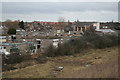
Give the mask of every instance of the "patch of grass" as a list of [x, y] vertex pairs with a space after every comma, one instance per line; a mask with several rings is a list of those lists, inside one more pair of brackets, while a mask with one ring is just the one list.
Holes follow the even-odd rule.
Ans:
[[45, 64], [39, 64], [32, 66], [21, 69], [16, 70], [9, 72], [7, 72], [3, 74], [3, 78], [29, 78], [33, 77], [40, 78], [48, 75], [50, 70], [50, 67], [52, 63], [48, 62]]
[[[21, 69], [11, 71], [7, 72], [4, 72], [3, 77], [4, 78], [53, 78], [50, 74], [52, 70], [51, 66], [52, 67], [58, 66], [62, 66], [64, 67], [62, 71], [55, 77], [60, 78], [116, 78], [118, 73], [118, 64], [117, 60], [118, 52], [118, 48], [116, 47], [111, 47], [113, 48], [99, 49], [94, 49], [86, 51], [84, 55], [78, 54], [80, 53], [73, 55], [75, 56], [69, 55], [71, 56], [64, 56], [60, 57], [49, 58], [47, 63], [39, 64], [32, 66]], [[85, 67], [85, 64], [91, 62], [94, 64], [89, 67]], [[102, 57], [99, 59], [95, 59], [95, 57]]]

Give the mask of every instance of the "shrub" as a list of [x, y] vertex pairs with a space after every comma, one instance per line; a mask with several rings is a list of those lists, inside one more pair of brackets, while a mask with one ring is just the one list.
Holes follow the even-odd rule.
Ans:
[[20, 56], [22, 57], [22, 61], [31, 60], [32, 60], [31, 54], [27, 53], [25, 54], [21, 54]]
[[106, 35], [108, 38], [112, 40], [112, 46], [117, 46], [118, 44], [119, 37], [116, 35]]
[[59, 55], [63, 56], [65, 52], [65, 50], [62, 44], [59, 44], [59, 45], [56, 52], [57, 54], [54, 55], [57, 56], [61, 56]]
[[86, 49], [87, 48], [87, 44], [86, 41], [85, 41], [81, 39], [76, 40], [78, 39], [74, 40], [76, 39], [72, 40], [71, 40], [63, 44], [59, 44], [58, 48], [53, 48], [55, 47], [51, 45], [46, 51], [46, 56], [51, 57], [61, 56], [70, 55], [81, 52], [82, 51]]
[[90, 32], [86, 31], [83, 36], [82, 38], [86, 41], [89, 42], [91, 42], [95, 40], [100, 37], [99, 35], [94, 32]]
[[3, 54], [2, 58], [5, 65], [6, 64], [14, 64], [19, 63], [26, 60], [31, 60], [32, 59], [30, 54], [26, 53], [21, 53], [19, 49], [18, 48], [14, 48], [10, 50], [10, 53], [12, 53], [8, 56], [7, 56]]
[[49, 57], [54, 57], [55, 56], [55, 52], [56, 50], [53, 45], [50, 45], [48, 49], [45, 51], [45, 55]]
[[22, 62], [23, 60], [22, 56], [18, 54], [17, 54], [13, 53], [15, 54], [10, 54], [10, 55], [6, 61], [5, 63], [9, 64], [13, 64]]
[[2, 72], [11, 70], [18, 69], [14, 67], [15, 66], [9, 65], [3, 65], [2, 68]]
[[86, 33], [82, 36], [84, 37], [80, 37], [79, 39], [73, 39], [65, 43], [61, 44], [59, 44], [58, 48], [53, 48], [55, 47], [51, 45], [47, 50], [46, 56], [51, 57], [62, 56], [67, 55], [71, 55], [77, 53], [79, 53], [89, 48], [98, 48], [100, 49], [109, 47], [116, 46], [118, 44], [119, 38], [115, 35], [105, 35], [101, 36], [97, 34], [94, 32], [84, 32]]
[[[61, 55], [69, 55], [73, 54], [74, 50], [72, 49], [74, 49], [72, 45], [68, 43], [66, 43], [61, 47], [63, 47], [61, 51], [62, 52], [63, 50], [63, 54]], [[58, 48], [59, 48], [59, 47], [58, 46]]]
[[47, 62], [47, 57], [45, 56], [39, 56], [39, 57], [35, 59], [38, 63], [43, 63]]
[[71, 47], [73, 47], [75, 53], [78, 53], [82, 51], [87, 48], [87, 42], [82, 39], [74, 39], [76, 40], [72, 40], [69, 42], [71, 45]]
[[108, 47], [111, 47], [112, 45], [112, 40], [105, 36], [101, 37], [92, 42], [94, 44], [95, 48], [99, 48], [100, 49]]
[[16, 29], [14, 28], [9, 28], [8, 33], [8, 34], [12, 35], [10, 34], [16, 34]]

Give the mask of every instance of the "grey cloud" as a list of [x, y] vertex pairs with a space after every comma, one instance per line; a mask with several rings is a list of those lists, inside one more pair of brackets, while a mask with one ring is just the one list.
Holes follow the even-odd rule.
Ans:
[[78, 12], [87, 11], [117, 11], [118, 6], [117, 3], [118, 2], [95, 2], [97, 3], [93, 2], [57, 2], [59, 3], [55, 2], [3, 2], [2, 6], [3, 14], [12, 14], [10, 13], [15, 14], [15, 13], [20, 14], [28, 14], [37, 13], [52, 14], [60, 14], [65, 11], [66, 12], [75, 12], [80, 11]]

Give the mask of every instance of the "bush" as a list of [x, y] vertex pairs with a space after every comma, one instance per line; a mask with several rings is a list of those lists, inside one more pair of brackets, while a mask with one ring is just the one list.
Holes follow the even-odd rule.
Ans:
[[32, 59], [30, 54], [25, 53], [27, 54], [23, 53], [21, 53], [19, 49], [15, 48], [16, 49], [11, 49], [10, 54], [11, 52], [11, 54], [7, 56], [6, 56], [4, 53], [2, 57], [3, 63], [4, 64], [14, 64], [19, 63], [26, 60], [31, 60]]
[[86, 41], [88, 42], [92, 42], [100, 37], [99, 35], [94, 32], [90, 32], [86, 31], [83, 36], [82, 38]]
[[[17, 69], [17, 67], [13, 66], [19, 63], [21, 66], [25, 66], [26, 67], [27, 66], [31, 65], [31, 62], [27, 64], [27, 63], [23, 65], [20, 64], [24, 62], [22, 61], [25, 61], [34, 60], [32, 59], [30, 54], [22, 54], [15, 52], [17, 53], [13, 52], [15, 53], [12, 53], [9, 55], [2, 54], [2, 69], [3, 67], [2, 71], [5, 71]], [[23, 68], [25, 68], [23, 67], [21, 67]]]
[[94, 46], [96, 48], [104, 48], [113, 46], [117, 46], [118, 44], [118, 40], [119, 40], [118, 36], [113, 34], [111, 35], [108, 34], [107, 36], [107, 34], [102, 36], [99, 35], [94, 32], [85, 32], [82, 38], [90, 44], [89, 46], [91, 47]]
[[39, 57], [35, 59], [38, 63], [43, 63], [47, 62], [47, 57], [45, 56], [39, 56]]
[[18, 68], [13, 67], [15, 66], [9, 65], [2, 65], [2, 72], [7, 71], [14, 70]]
[[105, 35], [101, 36], [97, 34], [94, 32], [85, 32], [85, 34], [83, 35], [84, 36], [78, 39], [73, 39], [65, 43], [61, 44], [59, 44], [58, 48], [53, 48], [55, 47], [51, 45], [47, 50], [46, 55], [46, 56], [51, 57], [62, 56], [67, 55], [71, 55], [82, 52], [83, 51], [89, 48], [97, 48], [101, 49], [109, 47], [116, 46], [118, 44], [119, 38], [115, 35]]
[[[62, 55], [69, 55], [73, 54], [74, 50], [74, 48], [71, 44], [67, 43], [63, 44], [62, 48], [63, 47], [61, 51]], [[59, 48], [59, 47], [58, 46], [58, 48]]]
[[74, 53], [78, 53], [86, 49], [87, 47], [87, 42], [82, 39], [74, 39], [76, 40], [71, 40], [69, 43], [71, 44], [71, 48], [72, 46], [74, 50]]
[[78, 39], [74, 40], [71, 40], [63, 44], [59, 44], [58, 48], [53, 48], [55, 47], [51, 45], [46, 51], [46, 56], [51, 57], [61, 56], [70, 55], [81, 52], [82, 51], [86, 49], [87, 48], [87, 44], [86, 41], [85, 41], [81, 39], [76, 40]]
[[23, 57], [21, 55], [17, 54], [13, 53], [15, 54], [10, 54], [10, 55], [6, 61], [5, 63], [9, 64], [13, 64], [22, 62], [23, 61]]
[[56, 50], [53, 45], [50, 45], [48, 49], [45, 51], [45, 55], [49, 57], [54, 57], [55, 56], [55, 52]]
[[118, 42], [119, 38], [117, 35], [106, 35], [108, 38], [112, 40], [112, 46], [116, 46], [120, 44], [118, 44], [119, 40]]
[[14, 28], [9, 28], [8, 33], [8, 34], [12, 35], [10, 34], [16, 34], [16, 29]]
[[27, 53], [25, 54], [21, 54], [20, 56], [22, 57], [22, 61], [31, 60], [32, 60], [31, 54]]
[[101, 37], [93, 41], [93, 43], [96, 49], [97, 48], [101, 49], [104, 48], [111, 47], [112, 45], [112, 40], [105, 36]]

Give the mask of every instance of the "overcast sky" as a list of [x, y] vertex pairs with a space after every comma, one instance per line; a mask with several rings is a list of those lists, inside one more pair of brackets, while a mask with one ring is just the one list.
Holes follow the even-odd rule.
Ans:
[[3, 2], [119, 2], [120, 0], [0, 0]]
[[35, 21], [33, 20], [42, 21], [57, 21], [60, 16], [64, 17], [67, 20], [74, 21], [78, 19], [81, 21], [110, 21], [115, 20], [113, 21], [118, 21], [118, 3], [116, 2], [3, 2], [2, 5], [2, 19], [3, 21], [8, 19], [15, 20], [20, 19], [18, 20], [31, 21]]

